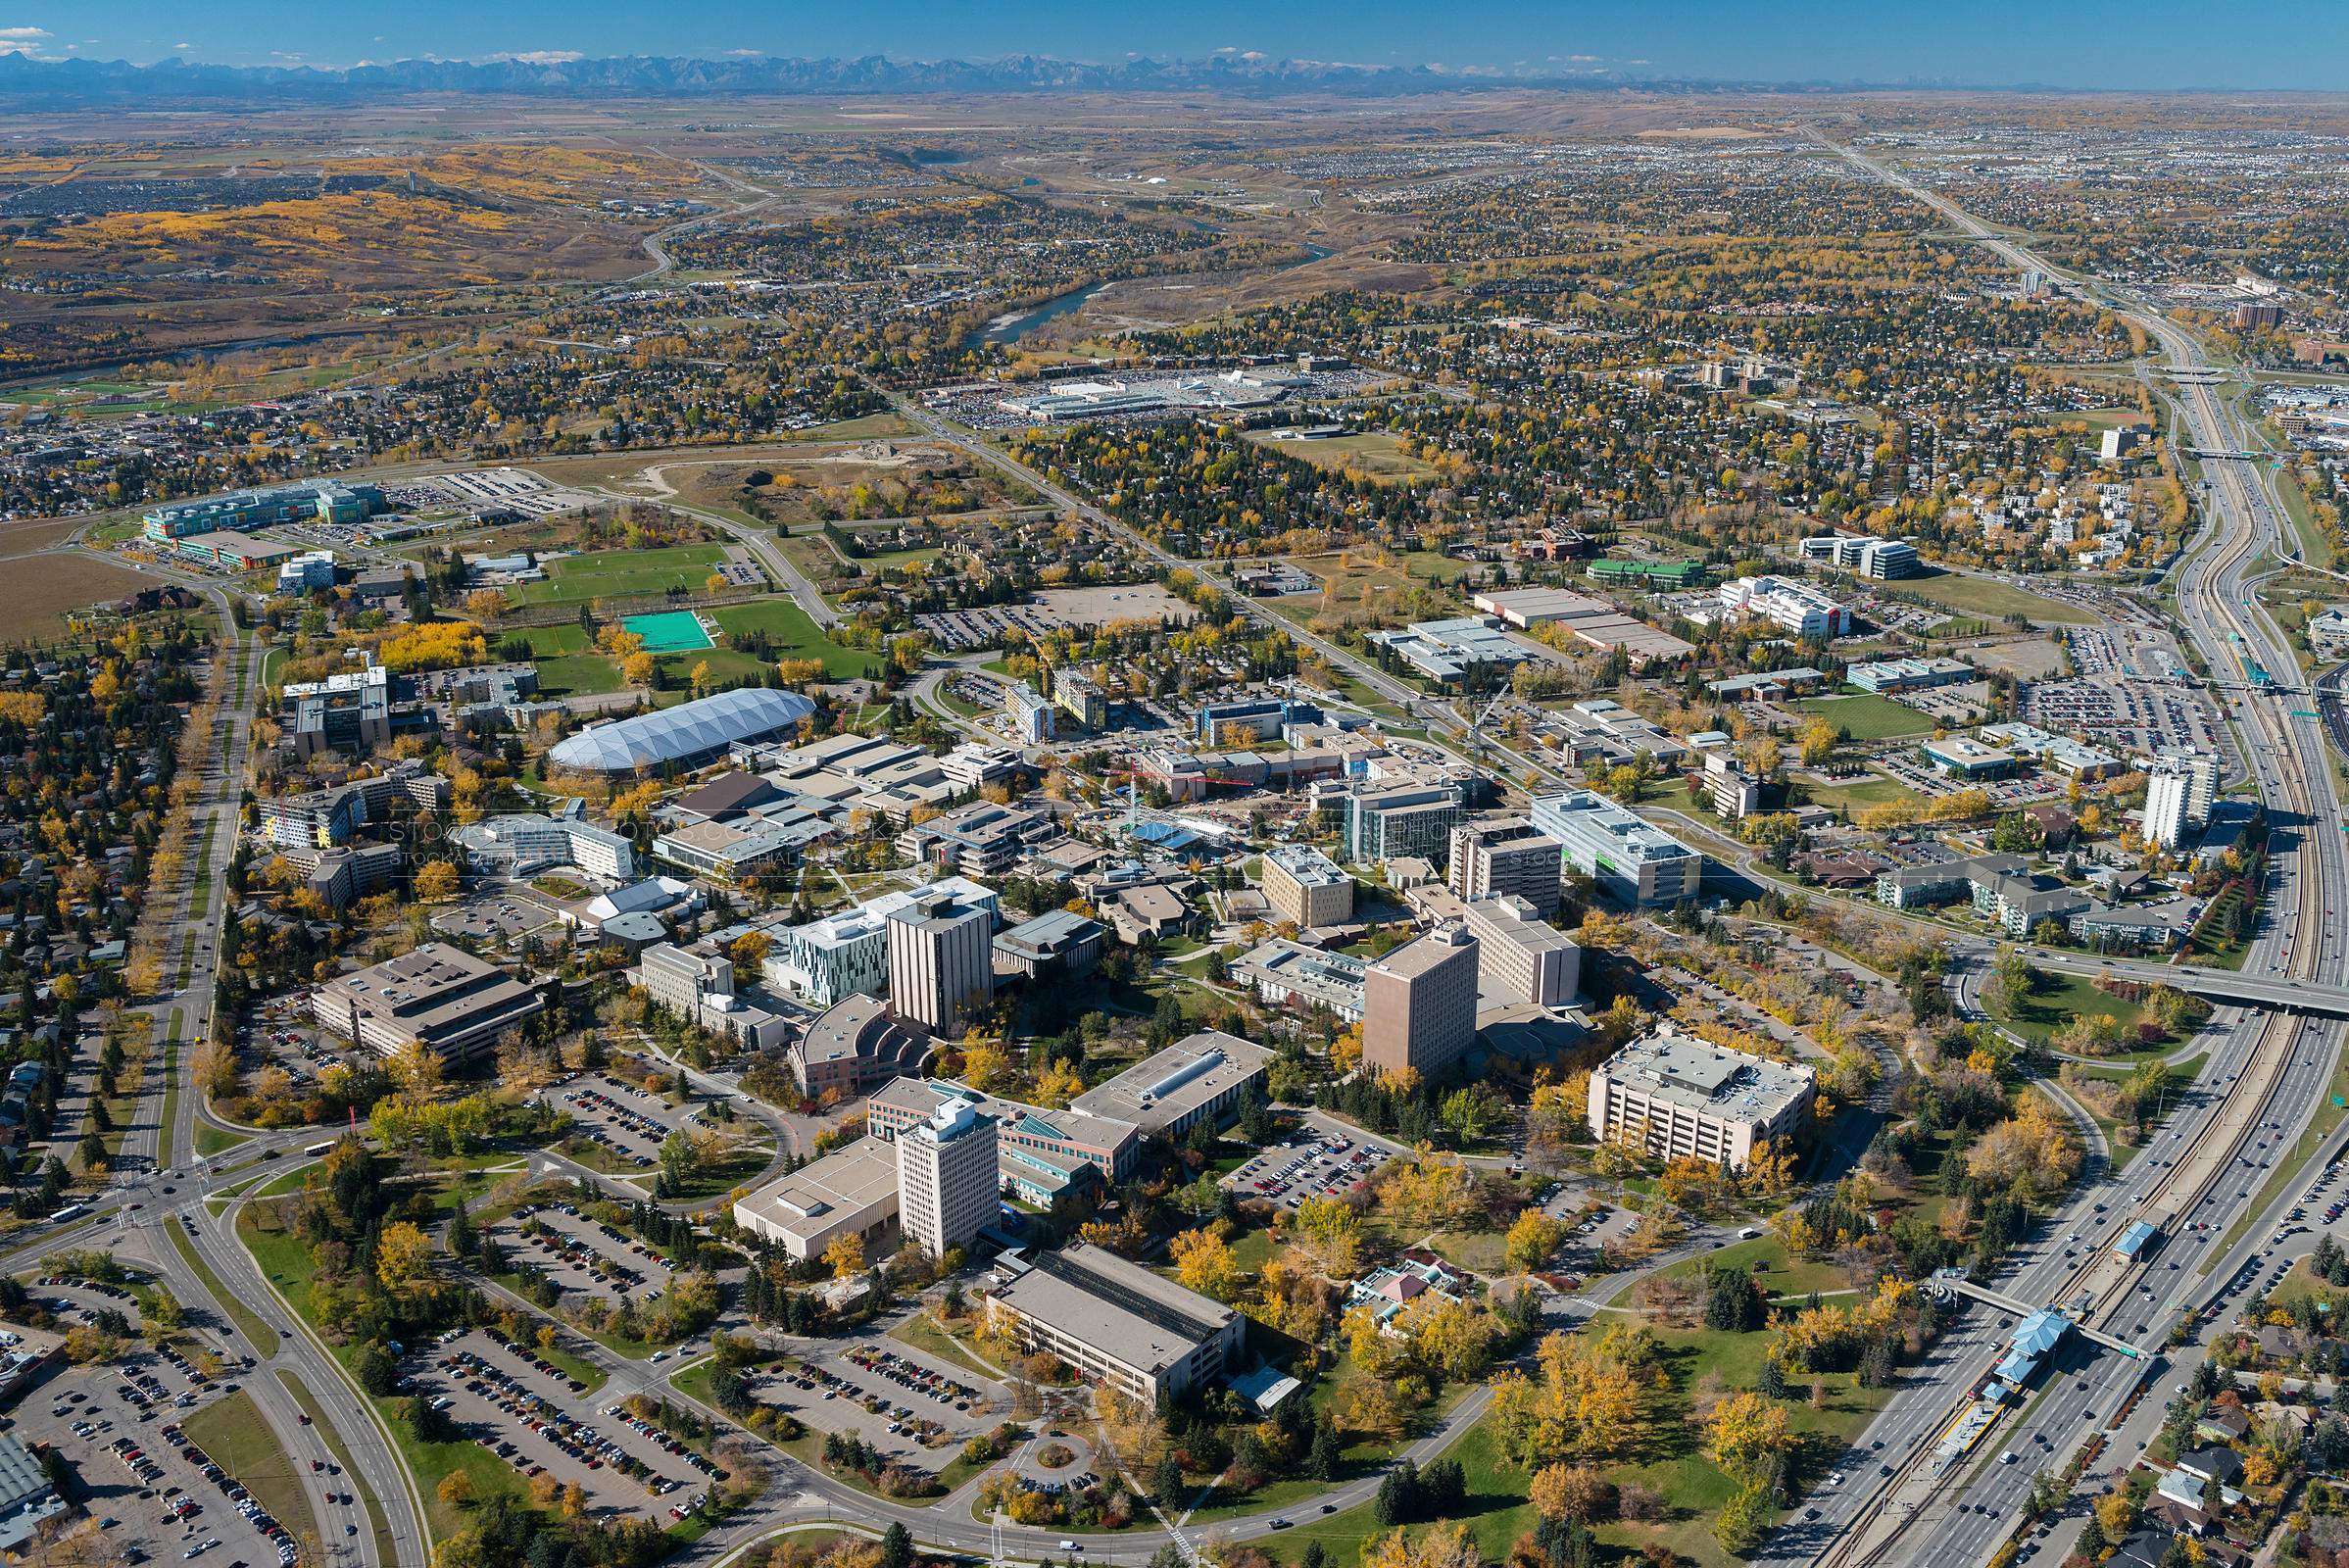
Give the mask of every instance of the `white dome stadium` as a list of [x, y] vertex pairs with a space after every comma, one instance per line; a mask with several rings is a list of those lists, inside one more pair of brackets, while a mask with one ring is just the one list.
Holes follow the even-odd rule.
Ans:
[[768, 739], [793, 729], [815, 710], [811, 700], [795, 692], [746, 687], [669, 709], [593, 726], [560, 742], [548, 756], [556, 768], [601, 773], [644, 773], [673, 762], [690, 769], [722, 757], [733, 743]]

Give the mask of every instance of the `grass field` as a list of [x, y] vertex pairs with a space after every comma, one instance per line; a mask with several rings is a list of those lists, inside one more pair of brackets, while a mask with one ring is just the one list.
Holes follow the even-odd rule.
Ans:
[[1309, 441], [1275, 441], [1265, 434], [1250, 434], [1246, 439], [1280, 455], [1299, 460], [1326, 470], [1352, 468], [1374, 479], [1417, 483], [1439, 478], [1437, 470], [1421, 460], [1403, 453], [1395, 436], [1375, 431]]
[[762, 680], [769, 666], [749, 654], [727, 649], [710, 648], [660, 655], [657, 662], [673, 686], [687, 685], [696, 667], [707, 664], [710, 677], [719, 680], [749, 679], [754, 681]]
[[622, 680], [617, 662], [598, 655], [575, 655], [535, 660], [543, 696], [610, 693], [620, 689]]
[[12, 638], [49, 636], [62, 630], [62, 616], [67, 612], [156, 586], [157, 579], [126, 566], [71, 554], [45, 554], [12, 562], [4, 582], [0, 582], [0, 623]]
[[780, 597], [723, 607], [712, 612], [721, 627], [731, 635], [762, 630], [775, 639], [777, 658], [793, 660], [814, 659], [823, 661], [828, 675], [836, 679], [854, 678], [878, 665], [879, 657], [841, 647], [823, 636], [804, 610], [789, 597]]
[[1791, 710], [1820, 715], [1833, 725], [1847, 729], [1855, 742], [1931, 734], [1935, 722], [1931, 716], [1871, 692], [1854, 695], [1795, 700], [1787, 705]]
[[1961, 612], [1995, 617], [2020, 612], [2036, 621], [2070, 624], [2088, 624], [2094, 618], [2086, 612], [1991, 579], [1926, 567], [1916, 575], [1892, 581], [1885, 586], [1894, 594], [1909, 596]]
[[725, 559], [722, 547], [713, 544], [673, 546], [644, 551], [608, 551], [559, 559], [547, 564], [548, 581], [522, 584], [519, 591], [524, 604], [574, 603], [600, 598], [661, 593], [675, 586], [699, 596], [712, 566]]
[[[2017, 1034], [2042, 1042], [2077, 1015], [2112, 1015], [2126, 1031], [2132, 1031], [2145, 1014], [2142, 1006], [2094, 989], [2093, 977], [2042, 971], [2044, 977], [2012, 1012], [1996, 1015]], [[2164, 1054], [2174, 1048], [2174, 1043], [2161, 1043], [2147, 1050], [2106, 1058], [2119, 1063]]]
[[1846, 784], [1831, 786], [1806, 785], [1813, 803], [1823, 806], [1854, 809], [1864, 807], [1923, 799], [1918, 793], [1893, 779], [1878, 775]]
[[236, 1478], [265, 1509], [298, 1537], [307, 1529], [316, 1540], [318, 1528], [307, 1496], [290, 1461], [248, 1393], [238, 1391], [202, 1407], [180, 1424], [188, 1439], [230, 1475]]
[[527, 637], [531, 644], [533, 657], [540, 660], [582, 654], [590, 645], [590, 635], [585, 628], [574, 622], [550, 626], [518, 629], [506, 635], [519, 635]]

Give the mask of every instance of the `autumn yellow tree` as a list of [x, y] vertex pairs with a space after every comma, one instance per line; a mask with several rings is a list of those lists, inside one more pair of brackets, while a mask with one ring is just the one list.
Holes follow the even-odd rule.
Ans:
[[1751, 1390], [1742, 1390], [1718, 1402], [1706, 1426], [1708, 1444], [1717, 1464], [1735, 1479], [1752, 1480], [1764, 1474], [1791, 1449], [1792, 1434], [1785, 1406]]
[[1240, 1269], [1223, 1238], [1212, 1229], [1198, 1229], [1178, 1233], [1169, 1244], [1169, 1250], [1175, 1261], [1178, 1281], [1187, 1288], [1221, 1301], [1230, 1301], [1237, 1293]]
[[422, 1231], [411, 1221], [397, 1221], [384, 1227], [376, 1248], [376, 1272], [385, 1287], [396, 1292], [428, 1275], [431, 1265], [432, 1244]]
[[860, 1273], [864, 1266], [864, 1247], [860, 1238], [853, 1234], [843, 1234], [835, 1239], [822, 1253], [823, 1261], [832, 1269], [835, 1280], [847, 1280]]
[[1514, 1273], [1531, 1273], [1546, 1263], [1563, 1239], [1564, 1226], [1536, 1208], [1527, 1208], [1521, 1212], [1508, 1231], [1504, 1246], [1505, 1266]]
[[415, 878], [415, 896], [419, 902], [430, 903], [446, 902], [455, 896], [459, 888], [459, 874], [452, 862], [436, 860], [427, 863], [418, 869]]
[[469, 593], [464, 602], [465, 613], [473, 619], [492, 625], [497, 624], [508, 611], [509, 606], [505, 593], [495, 589], [481, 589]]

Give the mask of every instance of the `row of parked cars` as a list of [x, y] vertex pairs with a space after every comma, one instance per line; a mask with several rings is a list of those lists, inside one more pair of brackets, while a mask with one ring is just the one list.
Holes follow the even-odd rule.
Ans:
[[[868, 1346], [859, 1348], [848, 1358], [860, 1369], [886, 1379], [943, 1404], [952, 1404], [956, 1410], [967, 1410], [970, 1401], [978, 1396], [978, 1391], [943, 1374], [905, 1359], [894, 1352]], [[829, 1375], [816, 1370], [812, 1375], [827, 1382], [833, 1381]]]
[[[161, 1430], [166, 1442], [181, 1451], [181, 1457], [196, 1468], [200, 1476], [215, 1485], [226, 1500], [275, 1546], [281, 1564], [291, 1565], [298, 1556], [295, 1540], [286, 1529], [256, 1502], [242, 1485], [217, 1465], [174, 1425]], [[356, 1525], [346, 1525], [346, 1534], [356, 1534]]]

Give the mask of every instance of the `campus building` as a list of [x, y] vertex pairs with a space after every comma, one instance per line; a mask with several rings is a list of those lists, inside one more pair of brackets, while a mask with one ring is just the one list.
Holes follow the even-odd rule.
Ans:
[[798, 996], [818, 1007], [829, 1007], [856, 994], [885, 995], [889, 979], [887, 915], [911, 906], [920, 891], [949, 892], [964, 903], [984, 904], [992, 913], [999, 907], [995, 892], [962, 877], [950, 877], [914, 891], [900, 890], [882, 894], [855, 908], [783, 932], [782, 946], [768, 955], [761, 969], [768, 985]]
[[1364, 972], [1363, 1067], [1380, 1075], [1411, 1066], [1425, 1079], [1449, 1068], [1474, 1044], [1478, 1002], [1479, 942], [1463, 922], [1447, 922], [1369, 962]]
[[1272, 1050], [1219, 1031], [1201, 1031], [1173, 1044], [1073, 1100], [1069, 1108], [1079, 1115], [1136, 1126], [1144, 1136], [1159, 1134], [1180, 1142], [1199, 1121], [1218, 1127], [1236, 1115], [1241, 1099], [1251, 1089], [1263, 1097]]
[[1355, 864], [1372, 864], [1399, 857], [1413, 857], [1434, 860], [1447, 853], [1450, 831], [1460, 817], [1465, 792], [1456, 780], [1401, 780], [1354, 785], [1344, 798], [1344, 857]]
[[909, 1240], [918, 1244], [929, 1258], [937, 1259], [955, 1250], [967, 1250], [997, 1213], [999, 1184], [996, 1120], [958, 1100], [941, 1103], [932, 1115], [895, 1140], [898, 1162], [901, 1224]]
[[1523, 817], [1504, 818], [1456, 824], [1448, 835], [1449, 858], [1445, 884], [1463, 903], [1497, 897], [1517, 897], [1530, 904], [1544, 919], [1555, 912], [1559, 903], [1564, 862], [1558, 842], [1541, 833]]
[[1089, 917], [1064, 908], [1052, 909], [994, 937], [993, 967], [999, 977], [1016, 976], [1031, 981], [1048, 976], [1061, 981], [1081, 979], [1091, 973], [1108, 943], [1105, 929]]
[[369, 483], [348, 484], [330, 479], [314, 479], [228, 492], [208, 497], [166, 504], [142, 514], [146, 538], [167, 543], [204, 534], [310, 520], [347, 524], [360, 522], [385, 505], [380, 487]]
[[1756, 1144], [1794, 1137], [1809, 1126], [1817, 1082], [1814, 1069], [1731, 1051], [1677, 1032], [1667, 1023], [1655, 1034], [1630, 1044], [1591, 1073], [1588, 1104], [1589, 1128], [1600, 1142], [1626, 1141], [1665, 1160], [1692, 1157], [1736, 1168], [1748, 1164]]
[[903, 1076], [871, 1094], [866, 1102], [867, 1126], [875, 1138], [896, 1140], [923, 1122], [949, 1102], [959, 1102], [996, 1120], [999, 1172], [1003, 1188], [1046, 1209], [1063, 1193], [1098, 1182], [1107, 1187], [1132, 1174], [1141, 1145], [1141, 1129], [1131, 1123], [1065, 1110], [1055, 1110], [989, 1096], [955, 1082]]
[[689, 772], [725, 758], [733, 746], [772, 740], [797, 733], [801, 721], [813, 713], [814, 704], [800, 693], [745, 687], [654, 712], [593, 725], [562, 741], [547, 754], [548, 764], [559, 770], [602, 776], [639, 776], [668, 769]]
[[1502, 991], [1524, 1002], [1546, 1006], [1562, 1006], [1571, 1003], [1579, 992], [1580, 947], [1562, 931], [1549, 924], [1530, 903], [1514, 896], [1504, 895], [1466, 903], [1461, 921], [1476, 941], [1479, 979], [1486, 992]]
[[459, 949], [434, 942], [368, 968], [325, 980], [312, 996], [312, 1012], [318, 1025], [385, 1057], [419, 1043], [445, 1059], [485, 1054], [505, 1029], [522, 1027], [546, 1008], [542, 994]]
[[895, 1252], [900, 1225], [899, 1167], [895, 1151], [877, 1138], [857, 1139], [845, 1150], [824, 1156], [735, 1202], [733, 1215], [745, 1230], [776, 1242], [795, 1262], [816, 1262], [840, 1237], [855, 1238], [869, 1262]]
[[1703, 858], [1632, 811], [1590, 791], [1585, 790], [1535, 799], [1530, 811], [1533, 825], [1559, 845], [1565, 860], [1591, 878], [1599, 891], [1636, 909], [1667, 906], [1697, 896], [1702, 879]]
[[1850, 635], [1851, 611], [1809, 584], [1772, 574], [1734, 579], [1718, 589], [1720, 601], [1728, 612], [1766, 618], [1796, 637], [1819, 641]]
[[1362, 1018], [1365, 960], [1351, 955], [1313, 948], [1275, 936], [1231, 963], [1228, 972], [1232, 981], [1252, 991], [1267, 1006], [1306, 1012], [1317, 1006], [1326, 1008], [1342, 1024], [1352, 1024]]
[[901, 1014], [947, 1038], [961, 1033], [964, 1009], [974, 998], [984, 1001], [993, 995], [992, 939], [995, 908], [992, 901], [971, 900], [950, 890], [933, 887], [923, 889], [907, 906], [892, 910], [885, 916], [891, 992]]
[[1098, 1247], [1082, 1243], [1037, 1253], [1031, 1266], [995, 1290], [987, 1298], [991, 1327], [1033, 1351], [1047, 1351], [1149, 1408], [1243, 1368], [1247, 1320], [1237, 1311]]
[[932, 1051], [926, 1033], [898, 1019], [891, 1004], [873, 996], [853, 993], [810, 1021], [787, 1049], [786, 1054], [802, 1093], [812, 1099], [831, 1094], [837, 1102], [867, 1093], [874, 1086], [918, 1072]]
[[1352, 879], [1323, 853], [1304, 844], [1275, 844], [1262, 855], [1261, 886], [1266, 900], [1276, 914], [1303, 929], [1343, 924], [1352, 917], [1355, 885]]

